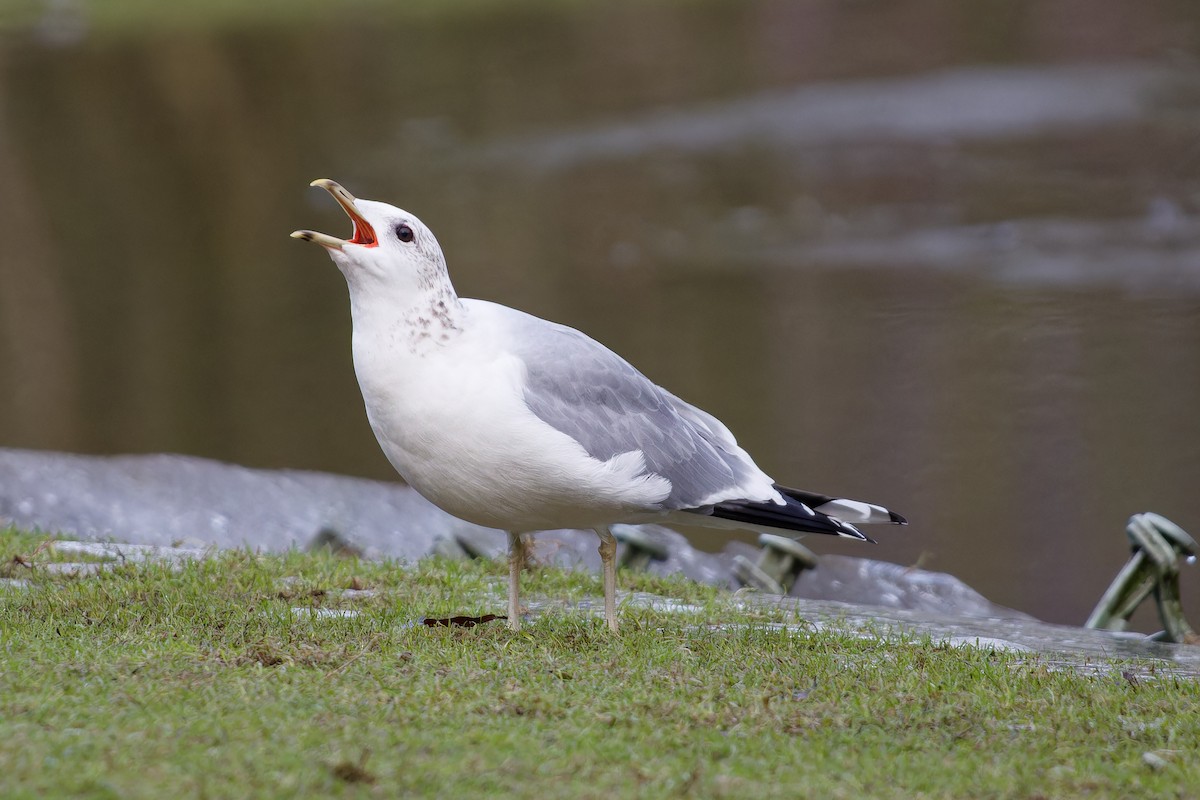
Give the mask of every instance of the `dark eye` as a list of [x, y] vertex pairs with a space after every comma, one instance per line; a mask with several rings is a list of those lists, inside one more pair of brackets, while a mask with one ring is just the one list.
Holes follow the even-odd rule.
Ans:
[[401, 242], [408, 243], [412, 242], [414, 239], [414, 233], [411, 227], [407, 224], [401, 222], [395, 229], [396, 236]]

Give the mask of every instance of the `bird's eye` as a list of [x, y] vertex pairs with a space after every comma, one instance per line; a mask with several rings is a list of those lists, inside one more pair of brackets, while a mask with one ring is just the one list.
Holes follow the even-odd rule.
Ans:
[[401, 222], [395, 229], [396, 236], [401, 242], [408, 243], [412, 242], [414, 239], [414, 233], [411, 227], [407, 224]]

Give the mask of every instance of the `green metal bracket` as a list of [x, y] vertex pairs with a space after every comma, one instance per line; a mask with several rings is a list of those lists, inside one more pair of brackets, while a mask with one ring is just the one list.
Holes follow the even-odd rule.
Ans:
[[761, 534], [758, 542], [763, 549], [756, 564], [741, 556], [736, 556], [732, 570], [734, 577], [742, 584], [768, 593], [785, 595], [790, 592], [801, 572], [805, 569], [816, 568], [818, 556], [794, 539], [772, 534]]
[[304, 548], [309, 552], [315, 552], [326, 550], [338, 556], [360, 558], [364, 556], [362, 549], [331, 527], [325, 527], [320, 529], [310, 542]]
[[1194, 563], [1198, 545], [1184, 530], [1166, 518], [1154, 513], [1143, 513], [1131, 517], [1125, 530], [1134, 550], [1131, 559], [1122, 569], [1108, 588], [1085, 624], [1086, 628], [1120, 631], [1125, 629], [1129, 619], [1146, 597], [1153, 593], [1165, 629], [1151, 638], [1168, 642], [1200, 644], [1200, 639], [1187, 622], [1183, 614], [1179, 585], [1181, 559], [1187, 563]]
[[430, 554], [456, 560], [471, 560], [488, 558], [492, 555], [487, 548], [487, 541], [461, 532], [448, 535], [438, 535], [433, 542]]
[[635, 571], [645, 571], [653, 561], [667, 561], [670, 551], [664, 543], [649, 535], [638, 527], [626, 525], [612, 525], [611, 530], [613, 536], [624, 546], [618, 561], [620, 567]]

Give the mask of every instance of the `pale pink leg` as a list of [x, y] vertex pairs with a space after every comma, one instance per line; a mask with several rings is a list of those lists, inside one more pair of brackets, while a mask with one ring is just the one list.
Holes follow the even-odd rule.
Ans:
[[594, 529], [601, 540], [598, 550], [602, 560], [603, 573], [604, 605], [605, 619], [611, 631], [618, 632], [618, 627], [615, 605], [616, 577], [615, 568], [615, 559], [617, 548], [617, 543], [615, 538], [607, 527]]
[[509, 532], [508, 536], [509, 544], [509, 586], [508, 609], [508, 627], [514, 631], [519, 631], [521, 617], [519, 599], [519, 585], [520, 573], [525, 564], [525, 544], [521, 534]]

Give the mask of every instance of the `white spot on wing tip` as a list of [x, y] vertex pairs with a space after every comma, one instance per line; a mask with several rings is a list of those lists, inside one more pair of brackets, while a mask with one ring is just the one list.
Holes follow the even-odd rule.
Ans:
[[859, 523], [891, 522], [890, 512], [885, 508], [875, 504], [859, 501], [844, 499], [834, 499], [816, 508], [819, 512], [845, 520], [852, 520]]
[[835, 517], [830, 517], [844, 530], [839, 530], [838, 535], [846, 538], [850, 538], [858, 540], [867, 540], [866, 536], [854, 526]]

